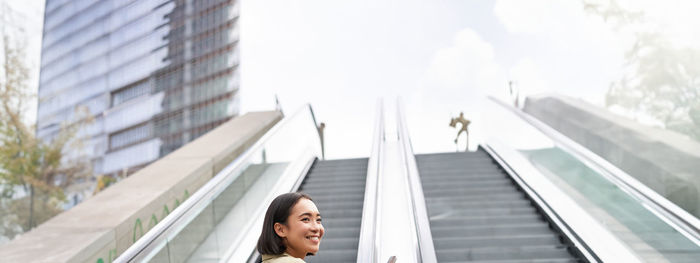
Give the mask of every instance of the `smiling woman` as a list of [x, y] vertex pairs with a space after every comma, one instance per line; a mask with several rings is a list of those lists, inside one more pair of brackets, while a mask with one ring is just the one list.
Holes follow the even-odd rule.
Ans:
[[262, 232], [258, 241], [257, 248], [261, 255], [264, 263], [292, 263], [304, 262], [304, 258], [308, 255], [313, 255], [318, 251], [321, 240], [324, 234], [324, 229], [321, 223], [321, 216], [316, 206], [309, 195], [302, 193], [286, 193], [275, 198], [269, 206], [264, 219]]

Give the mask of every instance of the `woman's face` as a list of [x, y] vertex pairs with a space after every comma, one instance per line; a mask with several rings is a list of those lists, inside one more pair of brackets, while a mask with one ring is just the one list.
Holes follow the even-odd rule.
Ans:
[[275, 230], [280, 237], [282, 237], [287, 248], [286, 252], [292, 256], [303, 259], [309, 253], [316, 253], [319, 249], [321, 239], [324, 234], [324, 229], [321, 223], [321, 216], [315, 204], [310, 199], [302, 198], [293, 207], [287, 220], [287, 224], [275, 223]]

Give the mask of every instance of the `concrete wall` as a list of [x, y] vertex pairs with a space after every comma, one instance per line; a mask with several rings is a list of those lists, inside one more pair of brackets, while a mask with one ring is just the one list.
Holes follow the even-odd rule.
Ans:
[[175, 151], [75, 207], [57, 216], [0, 248], [0, 262], [111, 262], [150, 229], [229, 163], [247, 149], [270, 128], [283, 117], [280, 112], [254, 112], [235, 118]]
[[576, 99], [553, 95], [528, 98], [523, 110], [600, 156], [695, 216], [700, 218], [700, 143], [685, 136], [672, 131], [645, 126], [628, 119], [612, 114], [606, 110]]

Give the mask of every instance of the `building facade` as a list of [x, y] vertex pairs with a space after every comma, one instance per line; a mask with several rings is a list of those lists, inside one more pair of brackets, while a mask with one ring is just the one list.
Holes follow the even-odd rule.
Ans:
[[62, 125], [74, 122], [87, 115], [77, 113], [76, 108], [86, 109], [94, 120], [78, 134], [85, 142], [84, 152], [90, 157], [95, 175], [115, 175], [133, 171], [171, 152], [238, 114], [239, 65], [238, 32], [239, 2], [229, 0], [46, 0], [37, 121], [38, 137], [49, 139], [56, 135]]

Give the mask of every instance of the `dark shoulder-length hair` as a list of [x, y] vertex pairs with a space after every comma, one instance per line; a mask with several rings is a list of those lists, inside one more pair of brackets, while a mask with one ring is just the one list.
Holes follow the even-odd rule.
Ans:
[[260, 254], [277, 255], [284, 253], [286, 248], [281, 237], [277, 235], [274, 229], [275, 223], [287, 224], [287, 220], [294, 205], [302, 198], [312, 200], [310, 196], [306, 194], [297, 192], [281, 194], [273, 200], [267, 210], [264, 219], [262, 231], [257, 244], [257, 249]]

